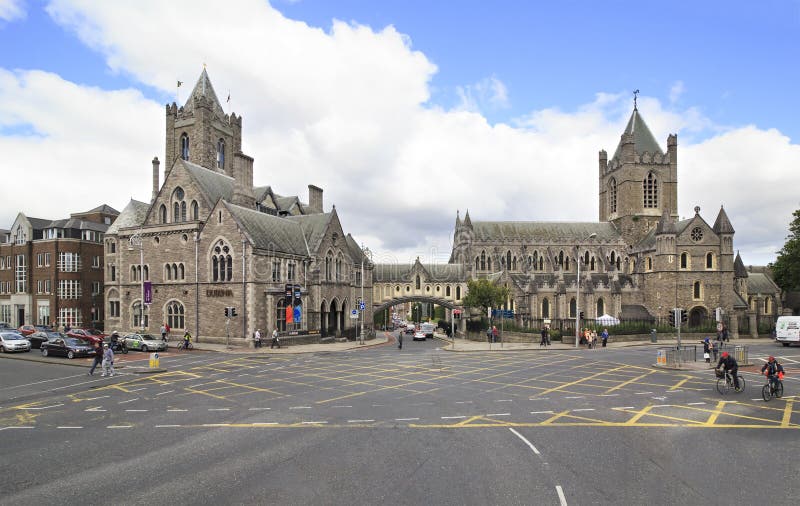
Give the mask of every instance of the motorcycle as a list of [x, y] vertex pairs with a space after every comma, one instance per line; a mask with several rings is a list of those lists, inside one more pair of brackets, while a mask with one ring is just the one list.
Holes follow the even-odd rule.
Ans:
[[110, 349], [115, 353], [119, 353], [126, 354], [128, 353], [128, 350], [124, 343], [119, 341], [111, 341], [109, 344]]

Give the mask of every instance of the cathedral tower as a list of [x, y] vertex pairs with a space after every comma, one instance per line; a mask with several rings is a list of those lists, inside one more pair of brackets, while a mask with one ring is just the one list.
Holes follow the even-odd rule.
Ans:
[[179, 108], [174, 102], [166, 107], [166, 149], [165, 168], [167, 175], [177, 157], [182, 158], [198, 165], [232, 176], [233, 170], [234, 154], [241, 151], [241, 135], [242, 119], [234, 114], [225, 114], [204, 68], [185, 104]]
[[599, 152], [599, 221], [612, 221], [630, 244], [635, 244], [657, 224], [665, 210], [671, 218], [677, 218], [677, 135], [668, 135], [666, 154], [662, 151], [638, 110], [635, 106], [613, 157], [609, 161], [605, 150]]

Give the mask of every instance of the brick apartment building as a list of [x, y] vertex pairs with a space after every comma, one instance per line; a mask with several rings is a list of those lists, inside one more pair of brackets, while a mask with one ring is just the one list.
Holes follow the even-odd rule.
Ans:
[[103, 327], [104, 234], [119, 213], [106, 204], [85, 212], [71, 214], [68, 219], [55, 220], [31, 218], [20, 212], [10, 230], [0, 230], [0, 321], [16, 327], [25, 324]]

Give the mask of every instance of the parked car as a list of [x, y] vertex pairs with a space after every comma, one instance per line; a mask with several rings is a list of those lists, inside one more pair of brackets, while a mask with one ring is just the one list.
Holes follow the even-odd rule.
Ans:
[[86, 329], [74, 328], [67, 332], [67, 336], [80, 339], [87, 340], [93, 343], [102, 342], [106, 336], [102, 333], [98, 334], [92, 333], [93, 329]]
[[121, 341], [126, 348], [138, 350], [145, 352], [152, 351], [163, 351], [167, 349], [167, 343], [161, 340], [161, 338], [148, 334], [140, 334], [136, 333], [124, 336]]
[[32, 348], [40, 349], [42, 344], [47, 341], [54, 338], [64, 338], [68, 337], [64, 334], [57, 332], [50, 331], [50, 332], [41, 331], [37, 331], [27, 337], [31, 344]]
[[416, 331], [413, 336], [413, 340], [415, 341], [420, 340], [424, 341], [427, 339], [426, 338], [425, 334], [421, 331]]
[[6, 322], [0, 322], [0, 331], [5, 331], [10, 330], [13, 328]]
[[0, 352], [4, 353], [9, 352], [21, 351], [28, 352], [31, 348], [31, 343], [23, 336], [15, 332], [0, 332]]
[[57, 337], [42, 343], [41, 348], [42, 356], [64, 356], [70, 359], [77, 357], [90, 357], [95, 355], [95, 349], [93, 344], [86, 340], [78, 338], [66, 336], [67, 337]]
[[25, 336], [29, 335], [33, 333], [37, 330], [34, 326], [35, 325], [22, 325], [16, 330], [20, 333]]

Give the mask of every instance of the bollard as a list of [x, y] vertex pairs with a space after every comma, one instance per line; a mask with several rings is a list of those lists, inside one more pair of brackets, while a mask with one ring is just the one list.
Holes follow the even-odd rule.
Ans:
[[151, 353], [150, 355], [149, 362], [149, 367], [152, 369], [161, 367], [159, 365], [160, 361], [158, 353]]
[[657, 333], [656, 329], [651, 329], [650, 336], [651, 343], [656, 343], [657, 341]]

